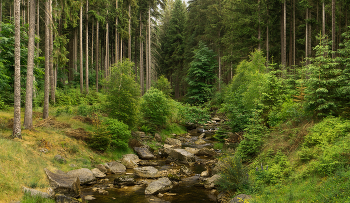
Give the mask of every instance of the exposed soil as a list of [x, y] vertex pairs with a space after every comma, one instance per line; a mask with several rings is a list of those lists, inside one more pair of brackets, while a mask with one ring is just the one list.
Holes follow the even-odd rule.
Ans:
[[50, 117], [48, 118], [43, 120], [39, 120], [34, 127], [51, 127], [63, 129], [66, 128], [71, 128], [71, 125], [69, 124], [57, 121], [54, 117]]
[[92, 125], [94, 123], [93, 119], [92, 119], [89, 117], [76, 116], [72, 119], [78, 120], [84, 123], [86, 123]]
[[75, 139], [79, 140], [88, 141], [90, 139], [91, 135], [92, 134], [86, 131], [82, 128], [77, 128], [79, 129], [70, 129], [66, 131], [65, 132], [66, 135]]

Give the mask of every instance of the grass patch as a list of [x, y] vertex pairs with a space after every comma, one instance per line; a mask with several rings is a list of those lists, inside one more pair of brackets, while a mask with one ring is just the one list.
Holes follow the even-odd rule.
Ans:
[[39, 196], [32, 196], [28, 193], [25, 193], [22, 198], [21, 201], [21, 203], [55, 203], [55, 200], [51, 199], [43, 198]]
[[187, 133], [186, 128], [183, 126], [179, 125], [175, 123], [170, 123], [172, 124], [168, 124], [165, 129], [163, 129], [160, 133], [160, 134], [162, 137], [163, 138], [172, 134], [176, 134], [179, 135]]

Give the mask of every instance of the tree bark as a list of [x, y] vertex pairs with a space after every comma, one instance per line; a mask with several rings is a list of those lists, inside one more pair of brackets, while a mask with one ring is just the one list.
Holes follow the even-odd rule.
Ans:
[[46, 119], [47, 119], [49, 115], [49, 100], [50, 80], [50, 72], [49, 74], [50, 68], [50, 64], [49, 60], [50, 56], [50, 48], [49, 50], [50, 44], [50, 27], [49, 29], [50, 21], [49, 11], [50, 9], [50, 0], [46, 0], [45, 9], [45, 55], [45, 78], [44, 97], [44, 98], [43, 118]]
[[296, 21], [295, 16], [296, 18], [295, 13], [295, 0], [293, 0], [293, 64], [295, 67], [296, 63], [296, 27], [295, 25]]
[[131, 62], [131, 5], [129, 1], [129, 14], [128, 29], [128, 57]]
[[[269, 12], [268, 1], [266, 2], [267, 6], [267, 19], [266, 34], [266, 65], [268, 68], [269, 62]], [[231, 80], [232, 78], [232, 61], [231, 63]], [[232, 53], [231, 54], [232, 56]]]
[[286, 43], [287, 45], [286, 40], [286, 26], [287, 28], [286, 19], [286, 0], [284, 0], [283, 19], [284, 22], [283, 23], [284, 27], [282, 28], [284, 29], [283, 32], [283, 65], [285, 69], [286, 67]]
[[96, 79], [96, 91], [97, 93], [99, 88], [98, 85], [99, 79], [98, 75], [99, 65], [99, 22], [97, 19], [96, 32], [96, 52], [95, 57], [96, 57], [95, 61], [96, 65], [95, 63]]
[[77, 62], [78, 58], [77, 60], [78, 56], [78, 38], [77, 34], [78, 30], [79, 29], [75, 28], [74, 35], [74, 73], [78, 72], [77, 71]]
[[152, 43], [151, 40], [151, 8], [149, 5], [148, 21], [148, 26], [149, 32], [148, 30], [149, 44], [148, 42], [149, 59], [148, 74], [149, 78], [148, 79], [148, 86], [147, 91], [151, 86], [151, 78], [152, 64], [152, 60], [151, 43]]
[[325, 3], [323, 0], [322, 7], [322, 35], [324, 38], [325, 34]]
[[53, 57], [53, 28], [52, 11], [52, 0], [50, 0], [50, 10], [49, 14], [50, 18], [50, 22], [49, 26], [50, 30], [50, 45], [49, 49], [50, 55], [49, 54], [50, 60], [49, 59], [50, 72], [50, 98], [52, 103], [55, 104], [55, 78], [54, 74]]
[[86, 29], [85, 27], [86, 31], [86, 58], [85, 75], [86, 91], [87, 95], [89, 92], [89, 80], [88, 75], [90, 74], [88, 74], [89, 58], [88, 43], [89, 45], [88, 40], [88, 0], [86, 0]]
[[[260, 0], [258, 0], [258, 49], [261, 50], [261, 41], [260, 43], [261, 38], [261, 34], [260, 21], [261, 20], [260, 17]], [[220, 89], [220, 83], [219, 85], [219, 91]]]
[[94, 18], [92, 18], [92, 26], [91, 31], [92, 29], [91, 42], [91, 63], [89, 63], [93, 65], [94, 63], [94, 31], [95, 25]]
[[[311, 25], [312, 24], [308, 23], [308, 30], [309, 28], [308, 33], [308, 52], [309, 56], [312, 56], [312, 30]], [[311, 10], [308, 11], [309, 15], [308, 19], [312, 19], [311, 12]], [[310, 64], [310, 61], [309, 62]]]
[[15, 0], [14, 3], [15, 26], [15, 65], [14, 86], [14, 114], [13, 133], [13, 137], [18, 138], [22, 138], [21, 133], [21, 105], [20, 82], [21, 78], [20, 77], [20, 0]]
[[307, 59], [309, 55], [308, 54], [308, 49], [309, 51], [308, 47], [309, 43], [308, 42], [309, 37], [308, 36], [309, 33], [307, 32], [309, 31], [308, 26], [308, 15], [309, 17], [308, 12], [308, 7], [306, 10], [306, 24], [305, 28], [306, 26], [305, 34], [306, 32], [305, 37], [305, 61], [307, 66], [308, 64], [308, 59]]
[[[117, 64], [119, 56], [118, 53], [119, 50], [118, 45], [119, 41], [118, 36], [118, 17], [116, 17], [116, 21], [115, 34], [115, 61]], [[116, 8], [118, 11], [118, 0], [116, 0]]]
[[[106, 37], [105, 41], [106, 39], [105, 44], [106, 42], [105, 47], [106, 45], [105, 49], [106, 47], [105, 54], [106, 54], [105, 57], [105, 64], [104, 75], [106, 79], [108, 76], [107, 69], [108, 71], [108, 63], [109, 65], [108, 58], [108, 31], [109, 33], [108, 28], [109, 28], [108, 23], [108, 21], [106, 24]], [[107, 14], [108, 16], [108, 12], [107, 10]]]
[[[2, 0], [0, 0], [0, 25], [1, 25], [2, 22]], [[0, 33], [2, 29], [2, 27], [1, 26], [0, 27]], [[1, 52], [1, 51], [0, 50], [0, 52]]]
[[[335, 46], [336, 42], [335, 22], [335, 0], [332, 0], [332, 51], [335, 52], [336, 50]], [[335, 53], [332, 53], [332, 58], [335, 58]]]
[[[41, 1], [37, 1], [37, 26], [36, 24], [37, 28], [37, 35], [40, 39], [40, 31], [39, 33], [40, 24], [39, 17], [40, 19], [39, 10], [39, 2]], [[39, 53], [40, 45], [38, 40], [37, 45], [38, 55], [39, 57]]]
[[145, 46], [146, 62], [145, 72], [146, 80], [146, 91], [144, 92], [147, 92], [148, 88], [148, 83], [149, 85], [148, 79], [149, 81], [149, 74], [148, 76], [149, 72], [148, 70], [149, 68], [149, 61], [148, 46], [149, 48], [148, 44], [149, 42], [148, 38], [149, 40], [148, 35], [149, 35], [148, 32], [148, 23], [147, 21], [146, 34], [145, 44], [146, 48]]
[[32, 120], [32, 106], [33, 86], [33, 79], [34, 59], [35, 35], [35, 5], [35, 0], [31, 0], [30, 3], [31, 8], [30, 9], [30, 17], [28, 47], [28, 51], [27, 68], [27, 72], [26, 93], [25, 112], [24, 123], [24, 127], [27, 129], [31, 129], [33, 125]]
[[144, 92], [144, 74], [143, 69], [144, 71], [143, 62], [143, 48], [142, 33], [143, 25], [142, 20], [142, 16], [140, 11], [140, 82], [141, 96], [143, 96]]
[[82, 22], [83, 14], [82, 16], [83, 11], [82, 11], [83, 9], [82, 4], [81, 2], [80, 11], [80, 32], [79, 30], [80, 36], [79, 34], [80, 38], [79, 40], [80, 44], [80, 67], [79, 65], [80, 69], [80, 92], [83, 93], [83, 37], [82, 26], [83, 20]]

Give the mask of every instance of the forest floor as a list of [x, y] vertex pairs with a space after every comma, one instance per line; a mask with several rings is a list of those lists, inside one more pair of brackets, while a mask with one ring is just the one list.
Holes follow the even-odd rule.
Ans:
[[[94, 165], [121, 158], [122, 153], [104, 153], [102, 154], [92, 151], [83, 140], [93, 132], [95, 127], [90, 120], [84, 117], [71, 115], [62, 115], [55, 117], [50, 113], [50, 118], [43, 120], [40, 108], [33, 113], [33, 121], [34, 127], [30, 130], [22, 130], [22, 139], [12, 139], [13, 111], [11, 108], [6, 111], [0, 111], [0, 202], [8, 202], [20, 200], [23, 195], [22, 187], [24, 186], [44, 191], [49, 187], [49, 183], [44, 171], [44, 167], [52, 171], [57, 169], [65, 171], [81, 168], [90, 168]], [[64, 162], [53, 158], [57, 155], [61, 155], [66, 161]], [[22, 112], [22, 124], [23, 122], [23, 110]]]

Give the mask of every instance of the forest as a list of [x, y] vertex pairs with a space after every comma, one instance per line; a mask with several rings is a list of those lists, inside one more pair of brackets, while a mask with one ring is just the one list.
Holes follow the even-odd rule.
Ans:
[[[214, 187], [230, 199], [242, 193], [251, 197], [243, 202], [349, 202], [350, 151], [350, 34], [348, 22], [350, 2], [342, 0], [187, 0], [50, 0], [0, 0], [0, 155], [0, 201], [9, 202], [20, 196], [22, 202], [39, 202], [21, 191], [22, 185], [42, 189], [49, 187], [42, 168], [73, 169], [66, 163], [51, 158], [56, 154], [63, 154], [62, 149], [69, 163], [77, 162], [77, 167], [90, 167], [108, 160], [119, 160], [125, 154], [132, 153], [135, 146], [135, 132], [142, 132], [154, 139], [160, 133], [162, 145], [168, 137], [188, 133], [190, 126], [200, 127], [208, 124], [214, 115], [223, 119], [225, 124], [215, 129], [213, 149], [221, 152], [216, 158], [217, 173], [221, 175]], [[146, 144], [157, 152], [163, 147], [153, 141]], [[38, 148], [50, 150], [47, 155], [37, 155]], [[18, 164], [25, 169], [14, 172], [10, 169]], [[22, 179], [16, 183], [10, 179]], [[31, 160], [32, 164], [20, 160]]]

